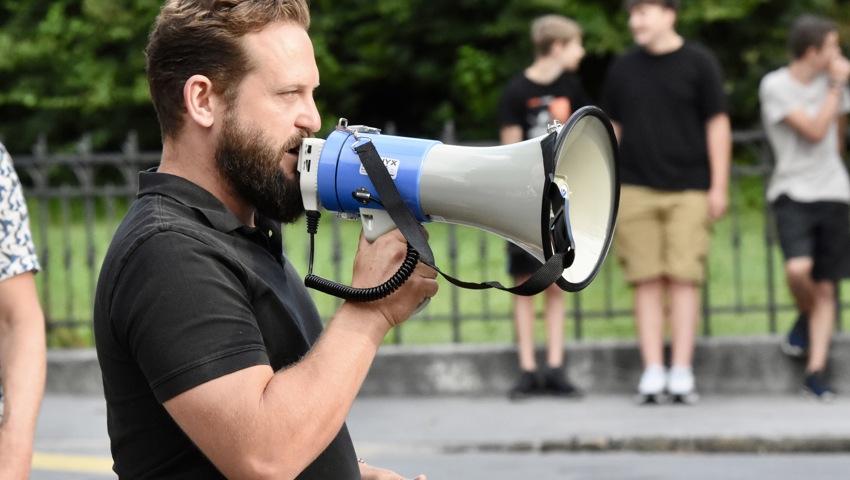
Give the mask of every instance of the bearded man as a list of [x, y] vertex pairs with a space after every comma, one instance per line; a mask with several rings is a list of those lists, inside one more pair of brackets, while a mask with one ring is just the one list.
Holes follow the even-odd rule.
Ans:
[[[108, 412], [108, 426], [115, 471], [120, 478], [195, 479], [233, 478], [318, 479], [399, 479], [400, 475], [370, 466], [358, 460], [344, 421], [384, 336], [437, 291], [436, 272], [422, 264], [399, 290], [381, 301], [343, 304], [324, 331], [319, 314], [301, 279], [283, 253], [280, 222], [292, 222], [303, 213], [296, 167], [301, 140], [321, 128], [313, 94], [320, 81], [308, 30], [310, 15], [305, 0], [169, 0], [162, 7], [146, 49], [148, 81], [162, 131], [163, 153], [159, 168], [140, 173], [138, 197], [117, 231], [103, 263], [95, 300], [95, 335]], [[406, 242], [397, 229], [369, 244], [361, 239], [351, 281], [356, 287], [383, 284], [398, 268], [406, 253]]]

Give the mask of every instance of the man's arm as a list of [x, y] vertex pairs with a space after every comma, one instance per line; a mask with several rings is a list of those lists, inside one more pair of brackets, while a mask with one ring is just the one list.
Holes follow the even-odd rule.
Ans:
[[819, 142], [825, 137], [836, 118], [838, 114], [840, 104], [843, 93], [843, 88], [837, 86], [835, 87], [830, 87], [818, 113], [814, 116], [810, 116], [802, 107], [792, 111], [784, 118], [784, 122], [790, 126], [805, 139], [813, 143]]
[[732, 148], [731, 139], [731, 129], [729, 117], [723, 112], [710, 118], [706, 123], [706, 135], [711, 177], [708, 195], [709, 216], [710, 220], [719, 220], [725, 213], [728, 206], [728, 190]]
[[38, 300], [33, 273], [28, 272], [0, 281], [0, 375], [3, 385], [4, 414], [0, 426], [0, 479], [28, 479], [30, 472], [35, 428], [44, 390], [46, 371], [46, 347], [44, 317]]
[[821, 141], [826, 135], [839, 114], [842, 100], [850, 75], [850, 62], [844, 56], [838, 56], [830, 62], [828, 73], [830, 80], [830, 86], [818, 112], [814, 115], [810, 115], [802, 108], [798, 108], [790, 112], [783, 120], [804, 138], [813, 143]]
[[622, 127], [620, 123], [616, 121], [612, 120], [610, 120], [611, 125], [615, 135], [618, 144], [621, 143], [622, 137]]
[[[179, 425], [221, 472], [230, 478], [294, 478], [320, 454], [339, 432], [382, 340], [391, 328], [403, 322], [425, 298], [433, 296], [437, 292], [436, 272], [420, 263], [407, 282], [394, 294], [379, 301], [364, 303], [347, 302], [342, 305], [312, 350], [297, 364], [277, 372], [266, 366], [253, 366], [216, 379], [189, 390], [165, 402], [164, 406]], [[368, 244], [362, 239], [356, 258], [352, 283], [355, 287], [373, 286], [382, 283], [396, 271], [406, 253], [406, 241], [397, 229]]]

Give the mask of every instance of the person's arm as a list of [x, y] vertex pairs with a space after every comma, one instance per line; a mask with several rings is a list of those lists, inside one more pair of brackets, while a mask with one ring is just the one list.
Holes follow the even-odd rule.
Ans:
[[810, 115], [801, 107], [793, 110], [784, 118], [784, 122], [790, 126], [804, 138], [810, 142], [815, 143], [821, 141], [826, 135], [839, 114], [841, 103], [850, 75], [850, 63], [845, 57], [838, 57], [831, 62], [829, 69], [830, 86], [818, 112], [814, 115]]
[[[391, 328], [403, 322], [425, 298], [433, 296], [437, 292], [436, 272], [420, 263], [410, 278], [393, 294], [379, 301], [364, 303], [347, 302], [343, 304], [310, 352], [297, 364], [274, 373], [268, 365], [250, 367], [205, 383], [167, 400], [164, 405], [168, 412], [201, 450], [226, 477], [243, 479], [264, 478], [286, 479], [295, 477], [315, 459], [338, 434], [382, 340]], [[406, 241], [397, 229], [369, 244], [362, 239], [355, 261], [352, 285], [356, 287], [374, 286], [384, 282], [396, 271], [406, 253]]]
[[622, 139], [622, 127], [620, 123], [616, 121], [612, 120], [610, 122], [615, 135], [616, 139], [618, 143], [621, 143]]
[[792, 111], [785, 117], [784, 122], [790, 126], [804, 138], [810, 142], [815, 143], [823, 140], [838, 114], [838, 109], [842, 95], [842, 88], [839, 86], [829, 88], [826, 96], [817, 115], [811, 116], [802, 108], [798, 108]]
[[44, 390], [46, 373], [46, 349], [44, 317], [38, 300], [33, 273], [28, 272], [0, 281], [0, 375], [2, 379], [4, 411], [0, 428], [0, 478], [13, 480], [29, 478], [31, 466], [35, 428]]
[[713, 115], [706, 123], [706, 135], [711, 177], [708, 194], [709, 216], [710, 220], [717, 220], [723, 217], [728, 207], [728, 190], [732, 150], [730, 121], [728, 115], [724, 113]]
[[522, 127], [518, 125], [508, 125], [504, 126], [500, 129], [500, 144], [504, 145], [516, 143], [523, 141], [523, 134]]

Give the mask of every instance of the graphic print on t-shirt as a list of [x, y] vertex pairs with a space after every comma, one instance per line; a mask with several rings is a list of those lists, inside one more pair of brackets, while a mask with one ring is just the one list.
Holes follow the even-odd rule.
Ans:
[[554, 124], [555, 119], [563, 125], [572, 113], [571, 102], [567, 97], [561, 96], [556, 97], [551, 95], [529, 98], [526, 104], [529, 114], [528, 120], [529, 128], [527, 138], [533, 138], [547, 133], [548, 126]]

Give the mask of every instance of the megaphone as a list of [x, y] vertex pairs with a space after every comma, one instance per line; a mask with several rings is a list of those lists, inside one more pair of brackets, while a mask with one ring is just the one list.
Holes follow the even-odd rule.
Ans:
[[[597, 274], [610, 248], [619, 204], [618, 148], [611, 124], [603, 111], [595, 107], [585, 107], [575, 112], [565, 124], [551, 125], [547, 134], [515, 144], [487, 147], [446, 145], [438, 141], [380, 134], [377, 128], [350, 125], [343, 118], [325, 140], [315, 138], [303, 140], [298, 165], [304, 207], [309, 211], [322, 207], [346, 219], [361, 219], [366, 239], [370, 241], [394, 228], [395, 224], [383, 207], [355, 149], [361, 142], [372, 142], [404, 201], [420, 223], [441, 222], [469, 226], [495, 234], [519, 246], [542, 262], [563, 247], [563, 237], [569, 238], [576, 257], [557, 281], [563, 290], [577, 291], [586, 287]], [[565, 206], [557, 228], [552, 223], [558, 208], [549, 209], [549, 195], [553, 187], [558, 190]]]

